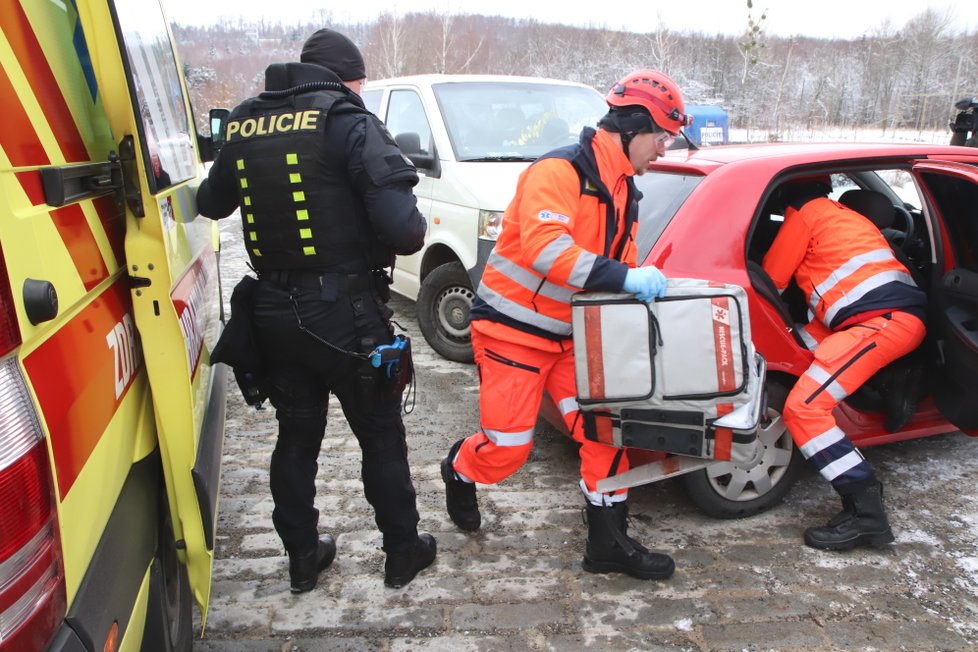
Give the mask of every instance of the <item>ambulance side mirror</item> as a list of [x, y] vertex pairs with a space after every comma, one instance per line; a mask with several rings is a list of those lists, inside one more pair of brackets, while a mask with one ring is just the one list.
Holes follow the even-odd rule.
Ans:
[[209, 115], [212, 149], [215, 156], [219, 152], [225, 142], [226, 128], [230, 112], [228, 109], [218, 108], [209, 110]]

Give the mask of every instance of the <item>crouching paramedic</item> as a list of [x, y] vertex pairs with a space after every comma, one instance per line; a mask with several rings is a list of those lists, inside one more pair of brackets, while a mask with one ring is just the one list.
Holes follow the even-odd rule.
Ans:
[[376, 346], [391, 343], [388, 277], [382, 270], [393, 264], [395, 254], [410, 254], [422, 247], [426, 226], [411, 190], [419, 178], [378, 119], [366, 110], [358, 94], [365, 74], [362, 56], [350, 39], [325, 28], [312, 35], [304, 45], [299, 63], [275, 64], [266, 69], [266, 92], [235, 107], [229, 119], [226, 142], [198, 193], [199, 212], [215, 219], [227, 216], [240, 206], [245, 246], [259, 278], [254, 301], [254, 331], [266, 372], [269, 397], [276, 410], [279, 432], [270, 467], [274, 525], [287, 550], [292, 592], [314, 589], [319, 572], [331, 564], [337, 548], [331, 536], [318, 536], [318, 512], [314, 505], [317, 460], [325, 430], [329, 394], [335, 394], [363, 453], [361, 471], [365, 497], [373, 508], [386, 553], [385, 583], [400, 588], [436, 558], [434, 537], [416, 532], [419, 516], [408, 461], [404, 426], [400, 417], [400, 392], [387, 386], [381, 372], [363, 358]]
[[668, 76], [654, 70], [640, 70], [619, 81], [607, 95], [609, 110], [595, 129], [584, 128], [578, 144], [549, 152], [522, 174], [514, 197], [505, 212], [502, 232], [489, 259], [470, 314], [474, 353], [480, 376], [480, 431], [454, 444], [441, 464], [449, 516], [461, 529], [475, 531], [482, 525], [474, 483], [498, 483], [525, 464], [531, 449], [542, 396], [545, 390], [557, 404], [574, 439], [581, 444], [581, 488], [585, 496], [588, 533], [583, 569], [599, 573], [618, 571], [643, 579], [670, 577], [675, 565], [668, 555], [650, 552], [626, 533], [627, 491], [597, 492], [598, 481], [628, 469], [627, 451], [586, 439], [576, 399], [570, 305], [571, 295], [580, 290], [632, 292], [648, 303], [665, 291], [665, 277], [654, 267], [636, 268], [635, 232], [639, 194], [631, 178], [659, 156], [687, 122], [680, 90]]
[[843, 510], [824, 526], [808, 528], [803, 535], [807, 546], [838, 550], [859, 546], [888, 544], [894, 540], [882, 503], [882, 486], [873, 469], [834, 420], [833, 409], [884, 366], [915, 349], [925, 337], [926, 296], [895, 256], [881, 232], [865, 217], [826, 197], [831, 188], [829, 177], [792, 182], [780, 190], [785, 205], [784, 222], [762, 264], [780, 291], [785, 289], [793, 276], [804, 294], [812, 317], [803, 334], [814, 354], [814, 360], [789, 393], [784, 406], [784, 420], [802, 454], [814, 463], [842, 498]]

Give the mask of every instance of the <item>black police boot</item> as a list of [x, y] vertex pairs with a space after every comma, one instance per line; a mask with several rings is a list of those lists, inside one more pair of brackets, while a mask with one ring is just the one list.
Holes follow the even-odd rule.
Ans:
[[588, 536], [585, 555], [582, 564], [584, 570], [594, 573], [622, 572], [640, 579], [667, 579], [673, 574], [675, 567], [674, 561], [667, 555], [651, 552], [632, 538], [627, 535], [627, 503], [620, 502], [608, 507], [598, 507], [587, 502], [585, 512], [588, 529]]
[[891, 543], [894, 539], [882, 502], [882, 485], [879, 482], [850, 495], [842, 496], [843, 510], [829, 521], [826, 526], [808, 528], [804, 534], [804, 541], [810, 547], [829, 550], [847, 550], [859, 546], [880, 546]]
[[388, 553], [385, 564], [385, 585], [391, 588], [401, 588], [411, 582], [418, 573], [432, 564], [436, 556], [437, 547], [434, 537], [427, 533], [421, 533], [412, 546], [403, 551]]
[[292, 593], [299, 593], [312, 590], [316, 586], [319, 573], [328, 567], [335, 558], [336, 550], [335, 540], [326, 534], [322, 539], [318, 540], [317, 547], [301, 553], [288, 552], [289, 556], [289, 571]]
[[477, 531], [481, 525], [481, 516], [478, 505], [475, 483], [460, 480], [455, 473], [452, 462], [461, 446], [463, 440], [459, 440], [452, 447], [448, 455], [441, 463], [441, 474], [445, 483], [447, 511], [452, 521], [460, 528], [467, 531]]

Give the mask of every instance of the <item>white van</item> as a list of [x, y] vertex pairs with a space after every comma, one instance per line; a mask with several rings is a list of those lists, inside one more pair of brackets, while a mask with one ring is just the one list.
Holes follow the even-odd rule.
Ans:
[[593, 126], [608, 109], [601, 94], [587, 85], [550, 79], [480, 75], [422, 75], [369, 82], [362, 95], [368, 109], [383, 119], [406, 155], [415, 163], [422, 179], [415, 190], [421, 212], [429, 219], [424, 249], [412, 256], [400, 257], [394, 273], [393, 290], [417, 302], [418, 321], [425, 339], [440, 355], [455, 361], [472, 361], [468, 315], [486, 261], [501, 227], [502, 214], [514, 194], [518, 175], [539, 156], [558, 147], [576, 143], [582, 127]]

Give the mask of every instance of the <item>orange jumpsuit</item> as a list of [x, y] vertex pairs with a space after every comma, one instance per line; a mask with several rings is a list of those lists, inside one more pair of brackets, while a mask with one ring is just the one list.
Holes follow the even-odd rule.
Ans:
[[628, 268], [635, 266], [638, 192], [630, 178], [635, 172], [620, 146], [607, 132], [584, 129], [580, 144], [559, 150], [531, 165], [521, 176], [514, 198], [505, 212], [502, 232], [488, 261], [471, 314], [473, 348], [480, 375], [480, 431], [464, 440], [453, 463], [455, 472], [468, 479], [487, 484], [499, 482], [520, 468], [529, 456], [544, 390], [556, 403], [573, 438], [580, 443], [582, 488], [591, 503], [601, 505], [626, 499], [626, 490], [607, 496], [596, 492], [597, 481], [628, 469], [628, 460], [622, 449], [585, 439], [576, 399], [570, 307], [571, 295], [580, 290], [621, 291]]
[[780, 291], [785, 288], [793, 275], [806, 298], [812, 319], [802, 336], [814, 352], [814, 361], [793, 387], [784, 406], [784, 421], [804, 456], [814, 462], [822, 475], [844, 494], [875, 481], [872, 469], [838, 425], [831, 411], [886, 364], [914, 350], [924, 339], [926, 298], [904, 266], [894, 256], [885, 238], [867, 218], [829, 199], [819, 197], [804, 204], [799, 210], [787, 208], [784, 223], [762, 264]]

